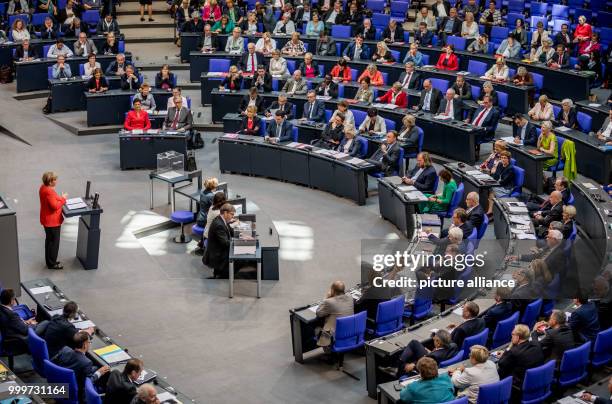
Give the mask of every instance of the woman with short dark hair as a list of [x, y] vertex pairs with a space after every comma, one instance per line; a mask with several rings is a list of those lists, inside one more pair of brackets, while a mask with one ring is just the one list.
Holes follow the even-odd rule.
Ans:
[[450, 171], [446, 169], [442, 169], [438, 174], [444, 185], [442, 194], [439, 195], [425, 194], [428, 198], [428, 202], [426, 202], [419, 204], [420, 213], [425, 213], [442, 212], [447, 210], [453, 196], [457, 189], [457, 185]]

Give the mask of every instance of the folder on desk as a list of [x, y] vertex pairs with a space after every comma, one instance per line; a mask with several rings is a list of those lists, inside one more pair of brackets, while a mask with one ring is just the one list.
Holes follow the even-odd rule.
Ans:
[[531, 155], [539, 156], [543, 154], [543, 153], [536, 149], [530, 149], [532, 150], [528, 150], [528, 153], [533, 154]]
[[391, 184], [398, 186], [402, 184], [402, 178], [398, 176], [388, 176], [390, 177], [386, 177], [386, 181]]
[[105, 361], [107, 364], [112, 365], [128, 361], [132, 357], [120, 347], [115, 344], [112, 344], [102, 348], [96, 349], [93, 352]]

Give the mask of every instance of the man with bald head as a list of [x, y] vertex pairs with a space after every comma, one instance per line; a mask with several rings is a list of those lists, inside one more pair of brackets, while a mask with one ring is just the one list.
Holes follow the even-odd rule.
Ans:
[[467, 207], [466, 212], [468, 216], [467, 221], [472, 223], [474, 228], [479, 229], [482, 224], [484, 220], [484, 210], [479, 202], [479, 194], [476, 192], [470, 192], [466, 197], [466, 205]]
[[448, 88], [445, 95], [441, 101], [437, 113], [439, 115], [443, 115], [459, 121], [463, 119], [462, 107], [462, 103], [461, 99], [455, 97], [455, 90], [451, 88]]
[[336, 318], [354, 314], [354, 305], [353, 298], [345, 293], [345, 286], [343, 282], [339, 281], [334, 281], [324, 300], [317, 309], [316, 313], [317, 317], [324, 318], [324, 326], [318, 333], [318, 345], [328, 350], [332, 342], [332, 338], [335, 332]]
[[548, 228], [550, 223], [554, 221], [558, 221], [563, 222], [562, 216], [563, 214], [563, 194], [559, 191], [553, 191], [550, 196], [550, 208], [545, 210], [539, 211], [534, 214], [534, 225], [538, 227], [537, 233], [543, 235]]

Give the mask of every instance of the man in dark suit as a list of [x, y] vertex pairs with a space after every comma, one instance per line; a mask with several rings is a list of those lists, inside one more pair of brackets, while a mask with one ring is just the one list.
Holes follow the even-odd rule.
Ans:
[[414, 42], [422, 46], [428, 46], [432, 45], [433, 33], [427, 29], [427, 23], [421, 21], [418, 28], [415, 33], [414, 38]]
[[456, 36], [460, 36], [461, 32], [461, 28], [462, 22], [458, 16], [456, 8], [451, 8], [447, 16], [441, 19], [438, 25], [438, 35], [442, 42], [442, 44], [446, 44], [446, 40], [447, 36], [451, 35]]
[[113, 17], [113, 15], [109, 13], [102, 19], [100, 19], [96, 28], [96, 33], [99, 35], [106, 35], [110, 32], [113, 32], [117, 36], [121, 33], [117, 21]]
[[221, 206], [220, 213], [213, 221], [209, 231], [207, 248], [205, 254], [207, 255], [206, 260], [214, 270], [214, 274], [212, 278], [216, 279], [223, 278], [225, 279], [229, 277], [229, 263], [230, 243], [233, 236], [234, 232], [230, 225], [233, 220], [235, 213], [235, 209], [233, 205], [227, 203]]
[[551, 222], [556, 221], [562, 222], [563, 206], [562, 193], [558, 191], [553, 191], [550, 196], [550, 208], [539, 211], [534, 214], [534, 224], [540, 227], [540, 233], [542, 228], [547, 229]]
[[355, 30], [355, 34], [360, 36], [367, 40], [375, 40], [376, 30], [374, 26], [372, 24], [370, 19], [369, 18], [365, 18], [362, 25]]
[[317, 96], [328, 96], [334, 98], [338, 98], [338, 86], [333, 80], [330, 74], [326, 74], [323, 81], [316, 87], [315, 91]]
[[451, 226], [447, 229], [443, 230], [440, 234], [440, 238], [438, 238], [434, 235], [430, 234], [428, 239], [434, 243], [434, 244], [441, 245], [445, 248], [448, 243], [448, 233], [451, 228], [456, 227], [461, 229], [463, 233], [463, 240], [467, 240], [471, 234], [474, 228], [472, 223], [467, 220], [468, 216], [464, 208], [456, 208], [451, 218], [452, 222]]
[[106, 393], [103, 400], [104, 404], [131, 404], [132, 400], [137, 392], [137, 388], [135, 382], [140, 376], [144, 368], [142, 360], [135, 358], [131, 358], [125, 365], [123, 372], [116, 369], [110, 373], [106, 386]]
[[[571, 193], [569, 189], [569, 181], [564, 177], [558, 177], [555, 181], [554, 186], [555, 190], [561, 192], [562, 198], [562, 204], [568, 204], [571, 197]], [[541, 203], [527, 202], [527, 207], [530, 213], [533, 215], [538, 212], [545, 212], [551, 209], [552, 205], [550, 196]]]
[[565, 351], [576, 347], [576, 342], [574, 334], [567, 323], [567, 318], [565, 312], [558, 310], [553, 310], [548, 321], [540, 321], [535, 324], [532, 336], [534, 341], [538, 341], [543, 352], [546, 361], [553, 359], [559, 363], [561, 360]]
[[446, 92], [445, 97], [441, 101], [437, 113], [439, 115], [449, 116], [453, 119], [458, 121], [462, 120], [462, 101], [455, 97], [455, 92], [452, 88], [448, 88]]
[[262, 64], [257, 67], [257, 71], [251, 78], [247, 78], [247, 83], [248, 87], [255, 87], [258, 92], [272, 92], [272, 77], [263, 64]]
[[528, 304], [538, 297], [539, 293], [533, 285], [534, 278], [534, 274], [532, 269], [525, 267], [519, 267], [513, 271], [512, 276], [515, 282], [515, 287], [511, 290], [510, 299], [513, 305], [515, 311], [517, 310], [523, 313]]
[[[75, 334], [80, 331], [71, 323], [78, 315], [78, 307], [76, 303], [71, 301], [65, 304], [61, 315], [54, 315], [49, 321], [41, 336], [46, 341], [49, 355], [49, 358], [53, 358], [63, 347], [75, 348]], [[94, 332], [94, 328], [91, 327], [84, 330], [91, 336]]]
[[448, 16], [450, 13], [451, 8], [450, 3], [449, 1], [443, 0], [436, 0], [431, 6], [432, 14], [433, 12], [434, 17], [439, 18], [443, 16], [444, 15]]
[[470, 192], [466, 197], [466, 202], [467, 210], [466, 208], [467, 217], [467, 221], [471, 223], [474, 228], [479, 229], [484, 221], [484, 216], [485, 212], [479, 202], [479, 196], [477, 192]]
[[404, 42], [404, 31], [400, 23], [399, 25], [395, 19], [391, 19], [387, 27], [383, 31], [382, 36], [385, 42], [389, 43], [400, 42]]
[[193, 11], [191, 20], [184, 23], [182, 29], [183, 32], [194, 33], [199, 33], [204, 31], [204, 23], [199, 12]]
[[578, 297], [574, 299], [575, 305], [579, 307], [570, 315], [569, 324], [577, 341], [585, 342], [591, 340], [593, 343], [600, 329], [597, 307], [594, 303], [583, 297]]
[[344, 23], [353, 26], [351, 27], [356, 27], [361, 24], [361, 22], [363, 18], [362, 14], [359, 10], [357, 4], [351, 4], [349, 7], [349, 12], [346, 14]]
[[28, 327], [36, 325], [36, 320], [33, 318], [25, 321], [11, 308], [17, 304], [16, 298], [13, 289], [4, 289], [0, 294], [0, 334], [3, 339], [2, 343], [7, 350], [9, 349], [15, 353], [28, 351], [27, 345]]
[[335, 24], [344, 24], [346, 17], [345, 13], [342, 10], [342, 3], [334, 2], [333, 8], [331, 8], [323, 15], [322, 20], [328, 28]]
[[205, 24], [203, 34], [200, 39], [198, 45], [198, 50], [207, 51], [217, 51], [219, 48], [218, 39], [217, 35], [212, 33], [210, 24]]
[[247, 52], [242, 54], [241, 59], [239, 63], [239, 69], [244, 73], [256, 73], [258, 66], [264, 64], [264, 57], [263, 53], [257, 52], [255, 50], [255, 42], [249, 42], [247, 46]]
[[[567, 266], [566, 257], [564, 250], [563, 234], [558, 230], [548, 230], [546, 237], [546, 244], [544, 248], [535, 250], [529, 254], [523, 254], [518, 256], [512, 256], [508, 257], [508, 260], [515, 260], [517, 259], [524, 262], [530, 262], [536, 259], [543, 259], [554, 276], [557, 273], [564, 274]], [[531, 284], [533, 280], [533, 271], [529, 282]], [[533, 296], [530, 298], [537, 298], [537, 296]]]
[[79, 402], [85, 402], [85, 379], [90, 378], [94, 383], [99, 381], [102, 377], [110, 371], [110, 367], [107, 364], [99, 368], [93, 364], [91, 360], [86, 355], [91, 345], [90, 336], [86, 331], [79, 331], [74, 336], [74, 348], [65, 346], [51, 359], [53, 363], [61, 367], [72, 370], [75, 375], [78, 387]]
[[420, 86], [421, 77], [419, 73], [415, 71], [414, 62], [410, 61], [405, 64], [405, 71], [401, 73], [398, 81], [402, 84], [402, 87], [404, 91], [411, 89], [418, 90]]
[[530, 334], [529, 329], [526, 325], [518, 324], [513, 330], [511, 339], [512, 345], [510, 349], [503, 352], [497, 364], [500, 380], [512, 375], [513, 385], [521, 388], [525, 376], [526, 370], [532, 368], [542, 365], [544, 362], [544, 355], [538, 343], [529, 339]]
[[277, 110], [274, 117], [274, 120], [267, 124], [266, 129], [266, 137], [271, 139], [273, 138], [280, 142], [284, 141], [288, 141], [292, 139], [293, 133], [293, 125], [285, 119], [284, 113], [278, 110]]
[[354, 40], [350, 42], [344, 50], [343, 53], [344, 58], [351, 60], [369, 60], [370, 56], [370, 50], [368, 46], [363, 43], [363, 36], [357, 35]]
[[276, 111], [282, 112], [287, 120], [293, 120], [293, 104], [287, 100], [287, 96], [284, 94], [280, 94], [277, 101], [274, 101], [266, 111], [265, 114], [268, 117], [272, 116]]
[[397, 141], [397, 132], [392, 130], [392, 131], [387, 132], [385, 142], [381, 143], [379, 148], [368, 161], [376, 166], [375, 171], [382, 171], [385, 176], [390, 176], [395, 172], [399, 171], [399, 161], [400, 147]]
[[513, 136], [516, 142], [521, 142], [525, 145], [534, 146], [537, 146], [538, 134], [535, 126], [529, 122], [527, 118], [521, 113], [516, 113], [513, 118]]
[[344, 129], [344, 135], [338, 146], [336, 150], [350, 155], [352, 157], [356, 157], [361, 158], [363, 153], [362, 147], [362, 143], [355, 137], [356, 133], [355, 129], [351, 127]]
[[432, 86], [431, 81], [427, 79], [423, 81], [423, 87], [418, 105], [414, 107], [414, 109], [432, 113], [436, 113], [438, 111], [440, 103], [440, 91]]
[[325, 116], [325, 107], [324, 103], [316, 99], [316, 92], [313, 90], [309, 90], [307, 94], [307, 101], [304, 105], [303, 110], [303, 120], [312, 121], [320, 123], [324, 123], [326, 121]]
[[477, 334], [485, 329], [485, 323], [483, 319], [478, 317], [479, 312], [479, 308], [478, 304], [472, 301], [468, 301], [462, 308], [462, 315], [464, 322], [459, 325], [450, 324], [448, 328], [452, 329], [451, 335], [451, 339], [460, 350], [463, 345], [464, 339]]
[[512, 315], [514, 311], [513, 303], [508, 300], [511, 292], [508, 288], [501, 287], [496, 289], [496, 292], [494, 298], [496, 303], [488, 309], [483, 315], [483, 319], [485, 323], [485, 327], [489, 329], [489, 336], [492, 337], [498, 322], [506, 319]]
[[450, 358], [457, 353], [458, 346], [452, 342], [450, 334], [447, 330], [442, 329], [435, 332], [432, 338], [433, 342], [433, 350], [428, 350], [419, 340], [411, 340], [400, 355], [396, 376], [398, 378], [408, 373], [414, 372], [416, 367], [415, 364], [421, 358], [426, 356], [435, 360], [438, 365], [442, 362]]
[[14, 58], [17, 61], [25, 61], [34, 59], [39, 57], [39, 53], [38, 48], [32, 45], [28, 39], [22, 41], [22, 45], [16, 48]]
[[549, 67], [557, 69], [562, 69], [569, 68], [570, 64], [569, 61], [570, 53], [566, 51], [564, 44], [558, 44], [556, 47], [556, 51], [548, 62]]
[[[499, 110], [492, 105], [491, 97], [485, 95], [483, 98], [482, 104], [476, 111], [474, 115], [474, 120], [472, 121], [472, 125], [484, 129], [484, 135], [481, 136], [484, 140], [493, 139], [495, 135], [495, 129], [499, 120]], [[469, 123], [469, 120], [465, 121]]]
[[432, 165], [430, 157], [427, 152], [422, 152], [417, 155], [416, 166], [407, 175], [402, 178], [402, 182], [405, 184], [414, 186], [415, 188], [424, 193], [435, 194], [436, 190], [434, 188], [436, 180], [437, 174], [434, 167]]
[[191, 112], [187, 107], [182, 105], [182, 97], [174, 97], [175, 106], [168, 109], [166, 117], [164, 121], [163, 128], [166, 130], [175, 130], [183, 132], [191, 130], [193, 118]]
[[251, 87], [249, 90], [249, 94], [246, 95], [241, 99], [239, 107], [239, 113], [242, 115], [246, 115], [246, 110], [249, 105], [253, 104], [257, 109], [257, 113], [259, 114], [263, 113], [263, 97], [260, 96], [256, 87]]

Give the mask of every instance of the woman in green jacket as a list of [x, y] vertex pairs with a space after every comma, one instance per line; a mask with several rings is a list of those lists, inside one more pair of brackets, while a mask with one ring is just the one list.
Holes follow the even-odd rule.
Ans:
[[444, 184], [443, 191], [441, 195], [424, 194], [428, 197], [429, 201], [419, 204], [420, 213], [441, 212], [446, 211], [457, 188], [457, 184], [453, 178], [451, 172], [446, 169], [442, 169], [438, 174]]
[[228, 14], [223, 14], [220, 20], [218, 21], [212, 26], [211, 31], [220, 34], [231, 34], [233, 30], [235, 25], [234, 24], [229, 18]]
[[420, 375], [420, 379], [409, 384], [401, 390], [400, 395], [402, 402], [410, 404], [437, 404], [455, 400], [454, 387], [450, 378], [447, 372], [438, 376], [438, 367], [436, 361], [429, 357], [425, 356], [417, 361], [416, 368]]

